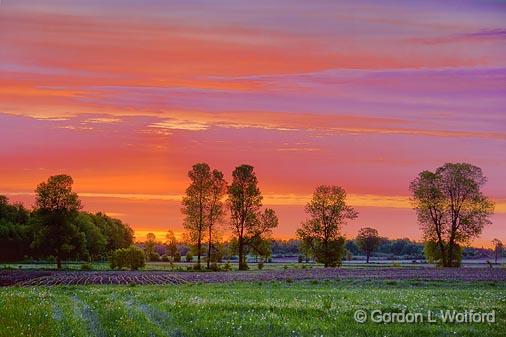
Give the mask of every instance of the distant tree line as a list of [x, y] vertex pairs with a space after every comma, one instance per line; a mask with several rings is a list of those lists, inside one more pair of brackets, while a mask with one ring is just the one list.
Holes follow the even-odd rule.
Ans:
[[19, 261], [25, 259], [54, 259], [59, 269], [63, 260], [73, 259], [89, 261], [107, 259], [111, 252], [117, 249], [127, 247], [133, 244], [133, 230], [119, 219], [112, 218], [102, 213], [92, 213], [81, 211], [81, 205], [78, 195], [72, 191], [73, 179], [65, 174], [51, 177], [37, 187], [35, 207], [30, 210], [18, 203], [11, 204], [6, 196], [0, 196], [0, 261]]

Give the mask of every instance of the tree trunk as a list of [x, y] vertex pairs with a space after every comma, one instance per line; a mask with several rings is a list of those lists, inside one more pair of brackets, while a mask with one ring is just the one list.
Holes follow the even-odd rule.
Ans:
[[241, 236], [238, 241], [239, 259], [239, 270], [246, 270], [246, 267], [244, 263], [244, 251], [243, 253], [244, 246], [243, 239]]
[[328, 239], [325, 239], [324, 243], [325, 255], [324, 267], [327, 268], [329, 265], [330, 260], [329, 253], [328, 243]]
[[369, 261], [370, 255], [368, 252], [366, 255], [366, 262], [368, 265]]
[[441, 251], [442, 266], [446, 267], [448, 262], [447, 261], [447, 256], [444, 244], [441, 239], [442, 238], [438, 238], [438, 244]]
[[201, 255], [200, 257], [201, 249], [201, 238], [199, 238], [197, 244], [197, 262], [198, 266], [200, 266], [201, 260]]
[[448, 243], [448, 248], [447, 265], [444, 267], [453, 267], [453, 257], [455, 249], [454, 249], [455, 244], [453, 238], [450, 238], [449, 245]]
[[210, 267], [211, 256], [212, 238], [212, 233], [211, 226], [209, 226], [209, 239], [208, 246], [207, 263], [207, 269], [211, 268]]
[[495, 264], [497, 264], [498, 258], [498, 251], [500, 250], [496, 249], [495, 250]]
[[58, 252], [57, 255], [56, 259], [57, 265], [57, 269], [60, 270], [62, 269], [62, 262], [60, 252]]

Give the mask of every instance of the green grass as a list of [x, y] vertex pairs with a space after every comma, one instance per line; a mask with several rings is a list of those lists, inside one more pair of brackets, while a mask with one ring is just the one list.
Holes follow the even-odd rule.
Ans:
[[[0, 288], [0, 337], [23, 336], [243, 336], [482, 336], [504, 336], [506, 324], [506, 282], [489, 283], [398, 281], [369, 282], [365, 281], [313, 281], [309, 282], [284, 282], [180, 285], [176, 286], [92, 286], [12, 288]], [[438, 311], [444, 309], [487, 311], [495, 310], [497, 323], [445, 324], [441, 323], [393, 324], [366, 323], [361, 325], [353, 320], [353, 313], [358, 309], [369, 311], [377, 309], [387, 312], [399, 312], [403, 310], [414, 312]]]

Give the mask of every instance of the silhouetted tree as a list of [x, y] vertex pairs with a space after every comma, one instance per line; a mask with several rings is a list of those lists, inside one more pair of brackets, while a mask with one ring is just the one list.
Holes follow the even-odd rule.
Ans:
[[58, 175], [50, 177], [47, 181], [38, 185], [36, 191], [35, 211], [38, 217], [36, 237], [34, 242], [34, 246], [43, 248], [56, 256], [57, 268], [61, 270], [62, 262], [62, 255], [71, 253], [82, 247], [84, 242], [84, 235], [79, 231], [75, 220], [81, 207], [81, 203], [76, 193], [72, 191], [73, 179], [67, 175]]
[[[174, 262], [176, 256], [179, 252], [178, 251], [177, 245], [178, 243], [175, 235], [173, 231], [172, 230], [168, 230], [166, 234], [166, 240], [165, 244], [167, 248], [167, 255], [168, 255], [174, 258]], [[180, 259], [180, 255], [179, 253], [179, 257]]]
[[205, 238], [207, 228], [209, 224], [208, 219], [209, 204], [211, 197], [212, 176], [210, 166], [206, 163], [200, 163], [193, 165], [192, 169], [187, 173], [191, 181], [190, 185], [186, 190], [186, 194], [183, 200], [183, 205], [182, 212], [185, 216], [184, 221], [184, 227], [187, 232], [187, 238], [191, 243], [195, 245], [197, 256], [197, 265], [200, 267], [202, 248], [202, 244]]
[[219, 225], [223, 219], [224, 215], [223, 198], [227, 191], [227, 185], [223, 173], [217, 170], [213, 170], [211, 177], [210, 194], [209, 203], [206, 216], [207, 218], [208, 240], [207, 267], [209, 270], [212, 258], [213, 242], [214, 234], [216, 234]]
[[246, 257], [247, 247], [259, 242], [264, 238], [267, 237], [278, 224], [278, 219], [273, 209], [266, 209], [263, 213], [261, 212], [262, 202], [262, 197], [258, 184], [257, 178], [254, 172], [254, 168], [249, 165], [242, 165], [237, 167], [233, 172], [233, 179], [228, 191], [228, 203], [230, 210], [232, 234], [237, 242], [237, 246], [239, 258], [239, 269], [243, 270], [247, 269]]
[[310, 217], [297, 232], [298, 237], [302, 240], [302, 247], [307, 255], [313, 256], [317, 262], [321, 262], [326, 267], [339, 265], [345, 251], [344, 247], [345, 241], [341, 234], [342, 226], [346, 224], [348, 220], [356, 218], [358, 213], [353, 208], [346, 204], [346, 194], [343, 188], [336, 186], [321, 185], [316, 188], [311, 200], [306, 204], [305, 211]]
[[369, 263], [369, 260], [372, 253], [380, 244], [381, 240], [376, 229], [372, 228], [365, 227], [360, 229], [357, 236], [355, 240], [357, 244], [366, 255], [366, 263]]
[[477, 237], [482, 231], [483, 227], [490, 223], [489, 216], [493, 213], [494, 205], [480, 190], [486, 181], [480, 168], [466, 163], [448, 163], [438, 168], [434, 172], [424, 171], [411, 183], [412, 201], [426, 241], [432, 244], [426, 252], [435, 252], [439, 258], [437, 262], [446, 267], [457, 266], [461, 263], [459, 257], [462, 244], [468, 243], [470, 239]]
[[494, 246], [495, 259], [495, 263], [496, 265], [498, 261], [498, 257], [501, 255], [504, 248], [503, 242], [496, 238], [492, 242]]
[[144, 244], [145, 254], [148, 261], [156, 260], [155, 254], [156, 238], [156, 234], [149, 232], [146, 237], [146, 241]]

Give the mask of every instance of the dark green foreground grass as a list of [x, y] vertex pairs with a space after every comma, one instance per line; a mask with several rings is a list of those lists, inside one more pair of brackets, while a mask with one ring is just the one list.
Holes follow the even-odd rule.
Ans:
[[[0, 336], [136, 336], [357, 336], [506, 336], [506, 283], [425, 282], [415, 281], [326, 281], [316, 282], [288, 282], [179, 285], [175, 286], [92, 286], [9, 288], [0, 288]], [[361, 324], [354, 321], [353, 314], [357, 309], [370, 310], [379, 309], [385, 312], [399, 312], [403, 310], [414, 312], [438, 311], [442, 309], [485, 311], [496, 310], [497, 323], [445, 324], [441, 323], [393, 324], [381, 324], [369, 322]]]

